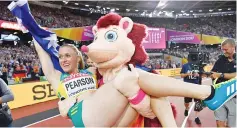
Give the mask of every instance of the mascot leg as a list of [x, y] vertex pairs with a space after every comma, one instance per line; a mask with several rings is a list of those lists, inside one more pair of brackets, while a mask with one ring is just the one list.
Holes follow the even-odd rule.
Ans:
[[126, 109], [123, 114], [123, 116], [122, 114], [119, 120], [118, 120], [114, 126], [115, 127], [128, 127], [136, 118], [138, 114], [135, 109], [133, 109], [129, 104]]
[[160, 122], [163, 128], [164, 127], [177, 127], [177, 125], [174, 116], [175, 118], [176, 112], [176, 111], [172, 109], [171, 105], [167, 98], [166, 97], [162, 97], [158, 98], [151, 97], [151, 106], [153, 111], [156, 115]]
[[[149, 127], [156, 126], [161, 127], [159, 126], [168, 127], [177, 127], [175, 120], [176, 110], [172, 108], [170, 103], [167, 99], [166, 97], [154, 98], [153, 96], [151, 99], [151, 106], [154, 113], [156, 114], [157, 118], [155, 119], [150, 119], [148, 118], [144, 120], [146, 121], [147, 119], [149, 123], [146, 123], [145, 122], [144, 127]], [[128, 105], [126, 110], [125, 110], [123, 114], [114, 126], [115, 127], [126, 127], [130, 125], [136, 118], [138, 113], [129, 105]], [[156, 119], [158, 118], [159, 120]]]
[[[147, 127], [157, 127], [155, 128], [159, 127], [163, 127], [160, 122], [158, 118], [157, 117], [153, 119], [145, 118], [144, 121], [144, 126]], [[177, 114], [176, 108], [171, 102], [171, 106], [175, 119]], [[161, 119], [165, 117], [161, 117], [160, 121], [161, 120], [162, 120], [164, 119]], [[165, 118], [167, 120], [169, 120], [169, 118]], [[167, 125], [168, 127], [168, 125], [163, 123], [163, 125]]]

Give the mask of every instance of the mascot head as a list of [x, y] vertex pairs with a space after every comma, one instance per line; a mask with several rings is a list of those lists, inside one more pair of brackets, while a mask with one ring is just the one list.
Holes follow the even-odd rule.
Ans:
[[145, 62], [147, 58], [147, 55], [144, 48], [143, 49], [142, 42], [144, 38], [145, 38], [147, 34], [145, 25], [134, 23], [131, 19], [127, 17], [123, 17], [123, 19], [120, 15], [113, 13], [109, 13], [98, 20], [96, 25], [93, 27], [94, 41], [90, 45], [86, 46], [82, 46], [81, 50], [86, 53], [91, 60], [95, 62], [98, 68], [113, 68], [129, 63], [136, 64], [140, 64]]

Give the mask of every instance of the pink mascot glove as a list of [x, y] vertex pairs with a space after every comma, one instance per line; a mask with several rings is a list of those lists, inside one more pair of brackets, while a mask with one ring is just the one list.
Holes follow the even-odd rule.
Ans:
[[119, 72], [114, 80], [114, 85], [118, 91], [120, 91], [123, 95], [127, 97], [130, 103], [131, 107], [132, 107], [140, 114], [145, 117], [152, 119], [156, 117], [154, 113], [152, 111], [150, 104], [150, 97], [141, 90], [138, 84], [138, 80], [139, 76], [136, 70], [132, 64], [128, 64], [131, 69], [131, 71], [129, 71], [127, 67], [124, 68]]

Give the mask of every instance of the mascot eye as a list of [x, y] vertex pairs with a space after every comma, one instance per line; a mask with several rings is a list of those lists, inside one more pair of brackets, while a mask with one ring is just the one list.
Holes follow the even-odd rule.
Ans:
[[115, 42], [113, 41], [117, 40], [117, 36], [118, 38], [117, 33], [118, 32], [112, 31], [108, 31], [107, 33], [106, 31], [105, 38], [106, 40], [110, 42]]

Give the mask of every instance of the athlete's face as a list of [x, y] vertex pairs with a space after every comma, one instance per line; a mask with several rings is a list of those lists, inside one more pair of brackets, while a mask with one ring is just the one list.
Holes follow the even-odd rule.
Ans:
[[60, 47], [59, 52], [59, 61], [60, 65], [64, 71], [65, 72], [70, 73], [68, 74], [72, 73], [77, 72], [78, 68], [78, 62], [80, 61], [80, 57], [78, 56], [77, 52], [70, 47], [66, 46], [62, 47]]

